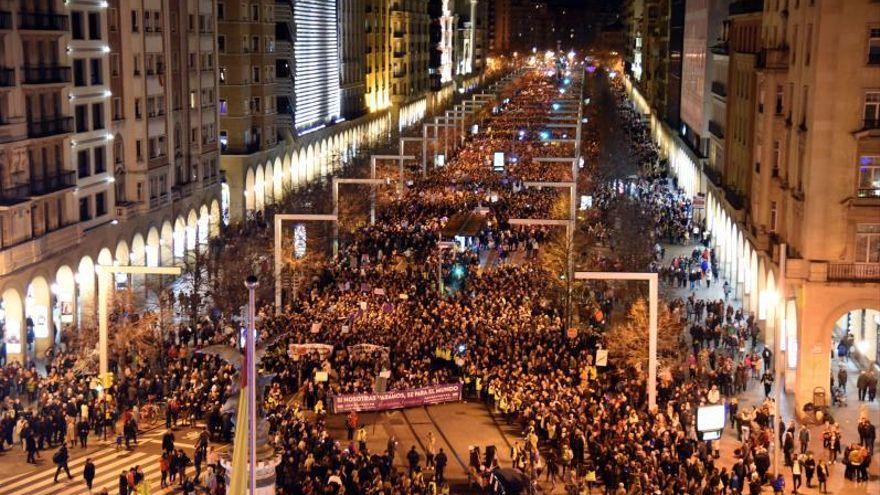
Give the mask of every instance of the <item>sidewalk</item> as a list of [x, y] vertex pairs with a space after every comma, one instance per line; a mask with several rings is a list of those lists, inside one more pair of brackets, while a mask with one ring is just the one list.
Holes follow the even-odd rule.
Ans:
[[[859, 440], [856, 427], [862, 410], [876, 426], [880, 426], [880, 398], [875, 399], [874, 403], [859, 402], [855, 385], [858, 375], [858, 366], [850, 359], [840, 360], [836, 357], [831, 364], [836, 381], [836, 371], [841, 363], [847, 367], [848, 375], [846, 392], [848, 407], [832, 407], [831, 412], [836, 422], [840, 424], [842, 436], [841, 443], [842, 449]], [[875, 458], [869, 467], [869, 483], [858, 483], [844, 479], [844, 465], [839, 462], [831, 465], [828, 486], [829, 493], [842, 494], [873, 494], [880, 493], [880, 463]], [[661, 290], [674, 297], [686, 298], [693, 292], [695, 297], [714, 300], [723, 299], [723, 288], [724, 278], [712, 282], [712, 286], [706, 289], [705, 284], [691, 292], [689, 287], [677, 288], [661, 284]], [[729, 427], [724, 430], [720, 445], [720, 465], [729, 469], [735, 462], [734, 450], [739, 444], [734, 430]], [[750, 379], [745, 392], [737, 396], [740, 410], [759, 405], [764, 401], [763, 387], [759, 381]], [[792, 393], [783, 392], [778, 410], [787, 425], [795, 418], [795, 401]], [[822, 444], [822, 432], [824, 425], [810, 426], [811, 437], [810, 450], [818, 460], [826, 457]], [[696, 244], [684, 246], [663, 244], [666, 251], [665, 261], [677, 256], [689, 256]], [[807, 494], [818, 494], [819, 490], [815, 488], [806, 488], [805, 480], [798, 493]], [[787, 487], [791, 487], [790, 468], [783, 468], [786, 478]], [[736, 299], [732, 301], [735, 308], [741, 306], [741, 300]], [[875, 442], [875, 453], [880, 447], [880, 442]], [[769, 486], [765, 486], [764, 492], [772, 492]]]

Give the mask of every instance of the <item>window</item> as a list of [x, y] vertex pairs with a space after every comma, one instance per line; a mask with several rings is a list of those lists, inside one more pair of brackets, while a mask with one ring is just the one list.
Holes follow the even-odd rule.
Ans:
[[79, 178], [83, 178], [87, 177], [91, 175], [90, 156], [88, 149], [77, 151], [77, 170]]
[[99, 40], [102, 38], [101, 34], [101, 30], [100, 17], [98, 12], [91, 12], [88, 14], [89, 26], [89, 40]]
[[783, 100], [784, 92], [782, 84], [776, 84], [775, 105], [775, 114], [780, 116], [783, 112]]
[[251, 4], [251, 20], [255, 21], [259, 21], [260, 16], [259, 13], [259, 5], [255, 4]]
[[117, 19], [118, 15], [118, 10], [114, 8], [110, 8], [108, 11], [108, 27], [109, 31], [114, 32], [118, 31], [118, 23]]
[[106, 148], [103, 146], [98, 146], [93, 149], [94, 174], [98, 174], [103, 173], [107, 171], [106, 166]]
[[873, 129], [880, 128], [880, 91], [872, 91], [865, 94], [864, 113], [863, 112], [864, 124], [864, 128], [869, 129]]
[[103, 103], [92, 103], [92, 130], [104, 129], [104, 120]]
[[218, 52], [221, 53], [225, 53], [226, 49], [225, 36], [221, 35], [218, 35], [217, 41], [218, 45]]
[[86, 86], [86, 68], [84, 59], [73, 59], [73, 68], [74, 82], [75, 86], [79, 87]]
[[771, 201], [770, 207], [769, 230], [771, 232], [777, 232], [778, 211], [778, 207], [777, 202]]
[[872, 28], [869, 33], [868, 54], [868, 65], [880, 65], [880, 28]]
[[136, 147], [136, 159], [139, 161], [143, 161], [143, 141], [142, 139], [138, 139], [135, 143]]
[[138, 11], [133, 9], [131, 12], [131, 18], [132, 32], [136, 33], [139, 32]]
[[75, 108], [75, 122], [76, 132], [88, 132], [88, 105], [77, 105]]
[[90, 80], [91, 85], [99, 85], [103, 84], [103, 76], [101, 63], [101, 59], [95, 58], [89, 60], [91, 81]]
[[111, 53], [110, 58], [110, 68], [112, 77], [116, 77], [120, 75], [120, 61], [118, 53]]
[[192, 90], [190, 92], [190, 108], [192, 109], [196, 108], [197, 103], [196, 100], [197, 100], [196, 95], [196, 91]]
[[140, 70], [141, 63], [140, 54], [134, 54], [133, 59], [133, 75], [138, 77], [141, 73], [141, 68]]
[[140, 98], [135, 98], [134, 102], [135, 110], [135, 118], [137, 119], [141, 119], [142, 117], [142, 99]]
[[79, 203], [79, 214], [81, 222], [87, 221], [91, 219], [89, 208], [89, 197], [80, 198]]
[[106, 192], [100, 192], [95, 195], [95, 216], [98, 217], [105, 215], [107, 213], [106, 196]]
[[858, 184], [858, 197], [880, 197], [880, 155], [862, 155], [859, 159]]
[[85, 39], [84, 29], [83, 22], [84, 22], [83, 15], [82, 11], [71, 11], [70, 15], [71, 23], [71, 35], [72, 39], [77, 40], [81, 40]]
[[880, 263], [880, 224], [858, 224], [857, 228], [855, 244], [855, 263]]
[[217, 3], [217, 16], [218, 20], [223, 20], [225, 17], [225, 7], [223, 3]]
[[223, 130], [219, 132], [219, 139], [221, 150], [222, 151], [226, 151], [228, 146], [228, 135], [227, 131]]
[[261, 82], [260, 81], [260, 77], [261, 71], [259, 66], [256, 66], [252, 67], [252, 75], [253, 77], [252, 82], [257, 83]]
[[228, 110], [227, 104], [227, 100], [223, 99], [219, 99], [219, 111], [221, 115], [226, 115]]
[[222, 84], [226, 82], [226, 68], [224, 67], [220, 67], [219, 72], [219, 82]]
[[114, 97], [112, 101], [113, 109], [113, 120], [121, 120], [123, 117], [123, 108], [122, 103], [120, 97]]
[[252, 53], [259, 53], [260, 51], [260, 38], [257, 36], [253, 36], [251, 39], [251, 43], [250, 47]]

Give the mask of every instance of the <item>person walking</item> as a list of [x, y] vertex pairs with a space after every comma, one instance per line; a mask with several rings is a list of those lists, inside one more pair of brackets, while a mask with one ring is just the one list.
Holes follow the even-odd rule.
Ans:
[[824, 494], [827, 493], [827, 482], [829, 475], [829, 470], [827, 462], [824, 460], [820, 460], [816, 467], [816, 473], [819, 491]]
[[162, 450], [165, 452], [170, 454], [174, 452], [175, 448], [174, 441], [175, 443], [175, 439], [174, 435], [170, 429], [167, 429], [162, 438]]
[[802, 469], [803, 469], [801, 456], [793, 458], [791, 467], [792, 473], [792, 493], [797, 494], [798, 490], [802, 483]]
[[69, 459], [69, 455], [66, 443], [63, 443], [59, 449], [53, 456], [53, 461], [57, 468], [53, 479], [56, 484], [58, 481], [58, 476], [63, 469], [67, 475], [69, 480], [73, 479], [68, 466]]
[[160, 487], [165, 489], [168, 485], [168, 477], [170, 466], [168, 455], [167, 453], [163, 453], [159, 458], [160, 476]]
[[439, 451], [436, 456], [435, 461], [435, 479], [438, 484], [442, 484], [445, 480], [444, 475], [445, 468], [447, 464], [448, 460], [447, 456], [442, 447], [440, 447]]
[[813, 456], [812, 452], [808, 452], [804, 461], [804, 470], [806, 478], [806, 488], [812, 488], [812, 481], [815, 474], [816, 469], [817, 465], [816, 461]]
[[811, 434], [809, 429], [806, 425], [802, 425], [799, 431], [799, 435], [800, 453], [805, 454], [808, 450], [811, 437]]
[[25, 449], [27, 453], [26, 463], [36, 464], [36, 458], [38, 455], [37, 443], [35, 438], [33, 432], [29, 432], [24, 438], [25, 442]]
[[91, 493], [94, 479], [96, 474], [96, 468], [91, 458], [87, 458], [84, 464], [83, 469], [83, 477], [90, 493]]
[[846, 393], [846, 389], [848, 374], [844, 366], [845, 365], [840, 365], [839, 370], [837, 375], [838, 381], [838, 385], [844, 394]]
[[407, 459], [409, 466], [409, 474], [411, 477], [419, 466], [420, 456], [416, 449], [415, 445], [411, 445], [411, 450], [407, 454]]
[[769, 368], [765, 366], [766, 369], [761, 379], [762, 384], [763, 382], [764, 388], [765, 398], [769, 398], [773, 382], [774, 382], [774, 378], [773, 374]]

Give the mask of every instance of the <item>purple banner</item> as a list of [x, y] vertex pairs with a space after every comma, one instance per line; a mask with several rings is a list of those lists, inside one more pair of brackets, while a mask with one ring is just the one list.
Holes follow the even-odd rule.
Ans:
[[412, 389], [399, 390], [380, 393], [338, 395], [332, 398], [333, 413], [344, 413], [352, 411], [379, 411], [423, 406], [461, 400], [462, 387], [461, 383], [455, 383]]

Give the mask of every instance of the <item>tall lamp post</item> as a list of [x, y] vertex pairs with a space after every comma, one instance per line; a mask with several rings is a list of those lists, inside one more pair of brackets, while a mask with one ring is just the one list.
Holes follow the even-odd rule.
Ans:
[[256, 495], [256, 427], [257, 423], [256, 412], [256, 392], [255, 331], [255, 290], [259, 284], [255, 275], [249, 275], [244, 283], [249, 292], [248, 307], [248, 325], [245, 342], [246, 347], [247, 385], [248, 390], [247, 397], [248, 408], [249, 482], [251, 495]]

